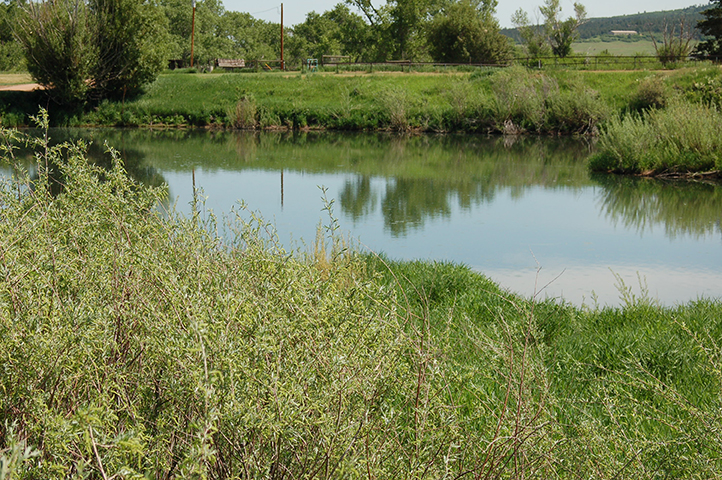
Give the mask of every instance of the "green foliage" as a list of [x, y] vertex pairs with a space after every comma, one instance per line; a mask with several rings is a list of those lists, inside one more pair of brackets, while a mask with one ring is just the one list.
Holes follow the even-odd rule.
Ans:
[[[329, 224], [321, 229], [313, 252], [289, 252], [279, 245], [269, 224], [242, 208], [220, 223], [197, 202], [190, 219], [158, 208], [166, 189], [143, 187], [129, 179], [116, 152], [108, 169], [88, 165], [85, 144], [50, 144], [4, 129], [3, 158], [16, 168], [0, 185], [2, 274], [0, 288], [0, 474], [5, 478], [453, 478], [463, 473], [480, 478], [669, 478], [713, 477], [720, 469], [722, 303], [704, 300], [667, 310], [619, 285], [627, 305], [622, 309], [578, 309], [553, 302], [519, 298], [465, 266], [428, 262], [395, 262], [373, 255], [359, 255], [338, 235], [332, 200], [324, 199]], [[38, 162], [31, 175], [23, 169], [15, 145], [33, 145]]]
[[630, 108], [637, 111], [641, 111], [650, 108], [664, 108], [667, 102], [669, 94], [664, 78], [660, 76], [650, 76], [640, 80], [636, 92], [632, 98], [630, 104]]
[[531, 24], [528, 14], [521, 8], [512, 15], [512, 23], [516, 28], [524, 46], [527, 55], [533, 58], [537, 58], [547, 56], [552, 52], [547, 42], [544, 33], [543, 27], [537, 24], [535, 25]]
[[61, 0], [26, 3], [18, 21], [17, 36], [24, 49], [29, 72], [37, 82], [48, 88], [49, 94], [60, 104], [83, 104], [89, 95], [96, 98], [113, 97], [124, 97], [126, 93], [137, 93], [143, 85], [153, 80], [164, 65], [166, 60], [165, 37], [165, 26], [158, 15], [154, 5], [141, 0], [96, 0], [86, 3], [79, 0]]
[[94, 25], [88, 6], [82, 0], [57, 0], [59, 1], [28, 2], [18, 18], [17, 36], [24, 49], [28, 69], [34, 80], [40, 84], [50, 88], [49, 93], [60, 104], [84, 102], [89, 86], [88, 82], [98, 60], [98, 53], [94, 38]]
[[674, 98], [665, 109], [646, 110], [641, 114], [627, 114], [620, 118], [613, 118], [603, 127], [598, 152], [590, 159], [590, 169], [598, 171], [606, 171], [618, 173], [671, 174], [686, 174], [707, 172], [711, 170], [722, 170], [722, 138], [718, 135], [722, 125], [722, 114], [713, 106], [694, 104]]
[[101, 98], [115, 97], [119, 98], [138, 93], [143, 86], [153, 81], [161, 70], [166, 66], [169, 52], [168, 47], [167, 21], [158, 8], [144, 0], [90, 0], [89, 6], [94, 15], [98, 60], [91, 75], [93, 79], [93, 94]]
[[13, 30], [16, 20], [18, 9], [16, 2], [4, 2], [0, 4], [0, 71], [9, 71], [18, 70], [23, 67], [23, 54], [21, 45], [16, 40], [13, 34]]
[[657, 56], [664, 66], [674, 65], [688, 57], [692, 50], [691, 42], [692, 38], [692, 34], [686, 29], [686, 23], [683, 17], [680, 21], [678, 34], [675, 27], [669, 28], [666, 24], [662, 34], [663, 44], [658, 44], [654, 36], [652, 36], [653, 43], [655, 50]]
[[[313, 255], [290, 254], [278, 245], [267, 224], [242, 209], [229, 219], [225, 237], [219, 234], [213, 217], [184, 218], [154, 209], [165, 190], [142, 187], [129, 180], [116, 153], [109, 171], [87, 165], [83, 145], [61, 144], [50, 148], [40, 139], [37, 178], [20, 171], [0, 189], [4, 218], [1, 226], [5, 279], [0, 284], [0, 345], [4, 375], [0, 381], [0, 423], [14, 418], [17, 429], [3, 434], [24, 439], [41, 453], [17, 471], [21, 478], [109, 477], [278, 478], [286, 475], [333, 478], [375, 476], [389, 478], [405, 475], [441, 477], [457, 462], [454, 447], [460, 440], [453, 425], [455, 412], [444, 403], [442, 370], [437, 367], [435, 348], [427, 336], [407, 334], [393, 293], [373, 282], [356, 254], [347, 250], [332, 229]], [[27, 141], [15, 131], [2, 132], [11, 142]], [[12, 160], [13, 148], [6, 148], [5, 157]], [[448, 453], [441, 457], [436, 454], [440, 445]]]
[[561, 20], [560, 16], [561, 12], [560, 0], [545, 0], [544, 6], [539, 7], [540, 11], [544, 17], [545, 21], [545, 29], [552, 52], [558, 57], [563, 58], [572, 53], [571, 45], [578, 36], [578, 27], [586, 21], [586, 11], [584, 6], [579, 3], [574, 3], [574, 7], [575, 15], [570, 17], [565, 20]]
[[454, 63], [469, 63], [502, 64], [507, 62], [511, 55], [510, 45], [506, 37], [500, 34], [497, 22], [490, 14], [478, 10], [471, 0], [461, 0], [448, 5], [442, 14], [436, 16], [428, 28], [429, 42], [429, 52], [435, 61]]
[[697, 29], [703, 34], [710, 37], [696, 47], [697, 52], [708, 55], [718, 56], [722, 54], [722, 1], [718, 0], [712, 0], [712, 5], [701, 13], [704, 18], [697, 22]]
[[227, 119], [230, 126], [234, 128], [243, 129], [252, 129], [256, 127], [257, 123], [256, 114], [257, 116], [257, 107], [255, 99], [252, 95], [245, 95], [240, 99], [239, 99], [234, 108], [229, 110], [227, 114]]
[[546, 75], [532, 73], [521, 67], [511, 67], [500, 72], [492, 78], [493, 105], [492, 118], [498, 131], [508, 134], [519, 134], [527, 131], [573, 133], [595, 133], [598, 127], [609, 115], [608, 107], [597, 99], [599, 94], [570, 75], [562, 85], [556, 79]]

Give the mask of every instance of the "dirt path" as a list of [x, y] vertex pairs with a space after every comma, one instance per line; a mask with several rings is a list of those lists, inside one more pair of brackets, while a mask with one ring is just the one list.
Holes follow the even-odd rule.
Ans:
[[28, 84], [4, 85], [0, 85], [0, 91], [16, 91], [27, 92], [32, 91], [38, 89], [43, 89], [43, 87], [36, 83], [26, 83]]

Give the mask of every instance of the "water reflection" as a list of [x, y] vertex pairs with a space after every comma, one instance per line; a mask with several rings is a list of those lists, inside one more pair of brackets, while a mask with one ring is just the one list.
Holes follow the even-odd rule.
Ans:
[[600, 208], [613, 223], [620, 223], [626, 227], [634, 229], [641, 235], [658, 227], [663, 228], [667, 236], [673, 239], [679, 236], [687, 235], [697, 238], [714, 234], [722, 238], [722, 184], [706, 181], [664, 180], [605, 175], [593, 177], [596, 182], [603, 187], [600, 197]]
[[[720, 252], [722, 193], [718, 184], [691, 182], [666, 182], [614, 176], [590, 176], [585, 161], [594, 146], [586, 140], [471, 136], [405, 136], [316, 132], [237, 132], [118, 130], [52, 131], [54, 139], [83, 138], [93, 142], [89, 152], [99, 163], [110, 161], [103, 146], [106, 141], [120, 151], [130, 175], [147, 184], [168, 184], [169, 202], [190, 213], [195, 183], [208, 196], [207, 207], [222, 215], [240, 198], [275, 223], [282, 238], [313, 240], [323, 205], [318, 185], [328, 187], [328, 197], [335, 200], [342, 227], [366, 246], [395, 258], [452, 260], [470, 265], [512, 289], [531, 295], [539, 286], [555, 279], [544, 293], [580, 303], [597, 295], [602, 303], [617, 303], [614, 271], [630, 284], [637, 285], [637, 273], [648, 279], [650, 292], [668, 304], [705, 295], [722, 295], [722, 256]], [[537, 278], [537, 267], [542, 266], [541, 278]]]

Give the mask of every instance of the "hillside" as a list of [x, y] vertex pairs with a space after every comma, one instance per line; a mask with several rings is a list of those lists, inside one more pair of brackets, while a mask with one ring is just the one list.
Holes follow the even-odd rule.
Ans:
[[[611, 17], [591, 18], [579, 29], [580, 41], [601, 37], [611, 36], [611, 30], [633, 30], [638, 32], [642, 35], [636, 38], [641, 39], [651, 33], [661, 37], [666, 25], [670, 28], [674, 27], [678, 31], [681, 20], [685, 22], [685, 28], [694, 28], [698, 21], [702, 19], [701, 12], [710, 7], [707, 5], [693, 6], [682, 9], [666, 11], [649, 12]], [[520, 38], [515, 28], [501, 29], [501, 33], [520, 43]], [[693, 39], [699, 40], [701, 35], [695, 30]], [[635, 40], [634, 36], [628, 40]]]

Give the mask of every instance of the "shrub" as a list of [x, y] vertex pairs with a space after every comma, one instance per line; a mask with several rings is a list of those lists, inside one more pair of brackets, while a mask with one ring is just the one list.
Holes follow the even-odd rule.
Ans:
[[[4, 275], [0, 288], [0, 370], [0, 435], [25, 440], [40, 453], [16, 467], [27, 478], [56, 478], [79, 474], [95, 477], [257, 478], [304, 477], [344, 478], [370, 474], [382, 479], [402, 475], [442, 477], [456, 460], [454, 447], [460, 440], [452, 427], [454, 410], [446, 408], [434, 346], [427, 334], [408, 334], [392, 292], [371, 281], [360, 258], [336, 240], [319, 256], [289, 255], [268, 232], [271, 227], [242, 209], [229, 219], [225, 236], [220, 236], [214, 218], [194, 214], [190, 219], [155, 209], [165, 189], [142, 187], [129, 180], [116, 153], [109, 171], [88, 165], [82, 145], [62, 144], [54, 147], [31, 140], [41, 153], [36, 179], [22, 173], [0, 185], [3, 220], [0, 224]], [[26, 142], [17, 132], [2, 131], [13, 142]], [[61, 177], [53, 177], [45, 166], [51, 164]], [[14, 431], [7, 430], [9, 418], [17, 422]], [[0, 443], [0, 460], [4, 466], [5, 447]]]
[[668, 92], [663, 78], [658, 76], [651, 76], [643, 79], [639, 82], [637, 89], [630, 102], [630, 106], [632, 110], [641, 111], [650, 108], [664, 108], [667, 102]]
[[256, 127], [257, 123], [257, 107], [255, 98], [251, 94], [247, 94], [237, 101], [235, 106], [229, 109], [226, 115], [228, 125], [234, 128], [241, 129], [252, 129]]

